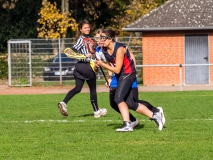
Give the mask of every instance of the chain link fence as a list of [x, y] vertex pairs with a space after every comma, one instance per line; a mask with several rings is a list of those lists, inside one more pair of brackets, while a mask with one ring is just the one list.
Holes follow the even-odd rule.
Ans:
[[[11, 86], [28, 86], [42, 84], [46, 85], [50, 83], [56, 83], [61, 85], [65, 83], [69, 83], [73, 81], [73, 75], [72, 75], [74, 67], [73, 67], [76, 61], [68, 61], [67, 63], [66, 57], [62, 54], [64, 49], [73, 45], [74, 38], [67, 38], [65, 39], [13, 39], [8, 42], [8, 60], [9, 74], [8, 72], [9, 84]], [[117, 37], [116, 41], [127, 44], [130, 51], [136, 56], [137, 65], [142, 65], [142, 37]], [[98, 83], [104, 83], [104, 78], [101, 72], [97, 72], [97, 79]], [[142, 74], [141, 68], [138, 68], [138, 77], [142, 77], [141, 72]], [[104, 68], [104, 71], [107, 75], [107, 72]], [[141, 79], [139, 78], [139, 84]]]

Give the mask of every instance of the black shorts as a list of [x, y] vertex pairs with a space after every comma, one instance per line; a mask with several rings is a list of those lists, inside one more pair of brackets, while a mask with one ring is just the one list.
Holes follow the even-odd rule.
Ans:
[[125, 75], [121, 75], [119, 78], [118, 83], [118, 87], [117, 85], [115, 96], [115, 102], [118, 104], [122, 102], [125, 102], [126, 100], [127, 105], [131, 105], [131, 107], [129, 106], [130, 108], [134, 108], [134, 110], [137, 109], [138, 105], [138, 103], [134, 101], [134, 99], [131, 93], [132, 88], [132, 84], [134, 81], [136, 77], [136, 73], [132, 73], [132, 74]]
[[85, 80], [96, 79], [96, 75], [94, 71], [92, 69], [89, 62], [78, 62], [75, 66], [74, 73], [73, 73], [75, 78], [81, 79]]

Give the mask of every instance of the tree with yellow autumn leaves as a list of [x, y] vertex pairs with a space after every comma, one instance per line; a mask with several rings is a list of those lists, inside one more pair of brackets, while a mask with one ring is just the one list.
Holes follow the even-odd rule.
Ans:
[[[17, 39], [30, 38], [37, 38], [38, 36], [42, 38], [53, 38], [74, 37], [77, 26], [77, 22], [83, 19], [86, 19], [90, 21], [92, 31], [98, 28], [103, 28], [110, 27], [121, 31], [119, 36], [128, 35], [129, 33], [122, 32], [122, 28], [131, 23], [141, 16], [147, 13], [152, 9], [164, 3], [167, 0], [47, 0], [41, 0], [37, 1], [33, 0], [0, 0], [0, 20], [2, 23], [0, 27], [0, 52], [5, 53], [7, 52], [7, 40], [17, 38]], [[64, 9], [60, 6], [66, 6]], [[43, 4], [40, 2], [46, 2]]]
[[52, 5], [51, 3], [47, 1], [43, 1], [42, 3], [42, 7], [39, 14], [40, 18], [38, 19], [38, 23], [42, 26], [39, 28], [37, 28], [38, 32], [38, 37], [43, 38], [65, 38], [66, 36], [66, 32], [69, 27], [74, 31], [77, 29], [77, 24], [74, 18], [71, 17], [71, 13], [68, 12], [60, 13], [59, 9], [57, 9], [57, 5], [55, 1]]
[[[40, 18], [38, 21], [41, 26], [38, 30], [38, 37], [47, 38], [55, 38], [66, 37], [67, 29], [70, 27], [72, 31], [75, 31], [77, 27], [76, 21], [80, 20], [83, 16], [88, 19], [91, 23], [92, 29], [109, 27], [120, 30], [121, 36], [123, 35], [122, 28], [131, 23], [140, 17], [146, 14], [151, 10], [155, 8], [166, 0], [134, 0], [130, 1], [126, 0], [98, 0], [100, 1], [94, 0], [75, 0], [75, 2], [71, 1], [72, 0], [61, 0], [63, 6], [66, 1], [67, 5], [71, 2], [71, 8], [67, 7], [66, 12], [60, 12], [57, 8], [56, 2], [52, 4], [46, 0], [43, 0], [42, 7], [39, 14]], [[69, 9], [73, 10], [74, 9], [77, 13], [76, 19], [72, 18]], [[83, 11], [86, 14], [82, 14]]]

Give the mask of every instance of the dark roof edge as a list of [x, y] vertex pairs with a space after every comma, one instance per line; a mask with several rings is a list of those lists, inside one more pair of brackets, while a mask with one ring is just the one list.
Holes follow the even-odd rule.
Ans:
[[148, 31], [171, 31], [186, 30], [213, 30], [213, 26], [209, 26], [211, 27], [169, 27], [153, 28], [122, 28], [123, 31], [132, 32], [134, 32], [145, 31], [143, 32]]

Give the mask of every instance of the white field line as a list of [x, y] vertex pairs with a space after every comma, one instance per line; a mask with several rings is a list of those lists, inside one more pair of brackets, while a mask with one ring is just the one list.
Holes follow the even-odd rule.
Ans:
[[[9, 123], [35, 123], [39, 122], [43, 123], [46, 122], [50, 122], [65, 123], [82, 123], [87, 122], [87, 120], [73, 120], [74, 121], [66, 120], [53, 120], [49, 119], [51, 120], [32, 120], [18, 121], [4, 121], [2, 122]], [[119, 122], [122, 120], [101, 120], [103, 121], [97, 120], [88, 120], [89, 121], [92, 122], [90, 121], [97, 122]]]
[[[62, 123], [84, 123], [89, 121], [92, 122], [90, 121], [97, 122], [122, 122], [122, 120], [80, 120], [82, 119], [70, 121], [71, 120], [54, 120], [48, 119], [50, 120], [33, 120], [17, 121], [2, 121], [5, 123], [38, 123], [36, 122], [45, 123], [50, 123], [48, 122], [55, 123], [53, 122]], [[177, 121], [212, 121], [212, 118], [209, 118], [205, 119], [174, 119], [170, 121], [172, 121], [176, 122]], [[139, 120], [140, 122], [143, 121], [150, 121], [149, 119], [147, 120]]]

